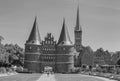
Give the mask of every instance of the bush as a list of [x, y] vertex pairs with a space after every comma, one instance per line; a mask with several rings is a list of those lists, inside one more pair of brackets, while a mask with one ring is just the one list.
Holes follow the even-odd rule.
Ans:
[[35, 73], [32, 71], [27, 70], [29, 69], [24, 68], [23, 71], [19, 71], [19, 73]]
[[23, 71], [23, 67], [20, 66], [16, 68], [16, 72], [22, 72]]
[[0, 69], [0, 73], [6, 73], [7, 72], [5, 67], [1, 67]]
[[11, 73], [12, 72], [13, 72], [12, 68], [6, 68], [6, 71]]
[[72, 70], [71, 68], [71, 73], [79, 73], [80, 71], [80, 69], [78, 68], [73, 68]]

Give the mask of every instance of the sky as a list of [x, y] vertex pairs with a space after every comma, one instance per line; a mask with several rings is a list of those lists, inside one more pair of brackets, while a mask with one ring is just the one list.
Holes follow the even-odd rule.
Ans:
[[[67, 25], [71, 40], [74, 44], [74, 29], [76, 22], [76, 18], [77, 10], [78, 0], [0, 0], [0, 35], [4, 37], [3, 44], [8, 43], [17, 44], [24, 48], [24, 45], [29, 36], [30, 32], [32, 28], [35, 17], [36, 15], [37, 17], [37, 21], [39, 28], [40, 35], [42, 40], [44, 40], [45, 35], [46, 37], [47, 32], [51, 32], [55, 38], [55, 40], [58, 40], [62, 26], [63, 21], [63, 17], [65, 17], [66, 21], [66, 25]], [[89, 46], [94, 50], [95, 50], [102, 47], [103, 49], [111, 51], [120, 51], [120, 5], [120, 0], [79, 0], [80, 21], [80, 23], [83, 31], [82, 36], [82, 44], [85, 46]]]

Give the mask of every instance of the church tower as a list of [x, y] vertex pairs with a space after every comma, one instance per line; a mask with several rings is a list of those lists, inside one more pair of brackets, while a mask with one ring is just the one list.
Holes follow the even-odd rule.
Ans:
[[29, 71], [40, 72], [40, 61], [39, 63], [41, 52], [41, 41], [38, 27], [37, 23], [37, 19], [35, 16], [35, 19], [32, 30], [28, 39], [25, 44], [25, 57], [24, 68], [28, 69]]
[[65, 18], [63, 21], [63, 24], [60, 36], [57, 44], [57, 48], [56, 61], [56, 66], [57, 72], [58, 72], [62, 73], [60, 72], [64, 73], [72, 71], [70, 70], [73, 69], [74, 65], [74, 53], [73, 53], [75, 49], [74, 50], [74, 46], [71, 41], [70, 38], [67, 27], [66, 28], [65, 22]]
[[80, 24], [79, 15], [79, 6], [78, 4], [77, 12], [76, 25], [74, 30], [75, 40], [75, 48], [78, 53], [81, 49], [82, 45], [82, 29]]

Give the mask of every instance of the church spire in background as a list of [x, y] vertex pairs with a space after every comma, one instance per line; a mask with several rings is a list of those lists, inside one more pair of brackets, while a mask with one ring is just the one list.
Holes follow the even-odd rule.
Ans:
[[75, 36], [75, 44], [74, 44], [77, 52], [79, 52], [81, 50], [82, 46], [82, 29], [80, 24], [80, 20], [79, 17], [80, 19], [79, 14], [79, 0], [78, 2], [77, 13], [76, 24], [74, 32]]
[[77, 14], [76, 21], [76, 25], [75, 30], [80, 31], [82, 31], [82, 29], [80, 25], [80, 21], [79, 10], [79, 1], [78, 1]]

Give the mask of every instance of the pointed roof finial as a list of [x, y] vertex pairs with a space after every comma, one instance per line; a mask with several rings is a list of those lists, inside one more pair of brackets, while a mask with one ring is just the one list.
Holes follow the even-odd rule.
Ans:
[[63, 17], [63, 26], [65, 26], [65, 17]]
[[35, 15], [35, 20], [37, 20], [37, 15]]
[[58, 41], [58, 45], [72, 45], [72, 43], [70, 39], [70, 38], [67, 27], [66, 28], [65, 22], [65, 18], [63, 18], [63, 24], [60, 36]]
[[79, 17], [80, 19], [79, 14], [79, 0], [78, 1], [77, 13], [76, 24], [75, 30], [78, 30], [82, 31], [82, 29], [80, 25], [80, 21]]
[[41, 40], [40, 37], [39, 31], [37, 23], [37, 16], [35, 16], [35, 18], [32, 30], [31, 29], [31, 33], [26, 43], [29, 44], [35, 44], [40, 45]]
[[79, 4], [79, 0], [78, 1], [78, 6]]

